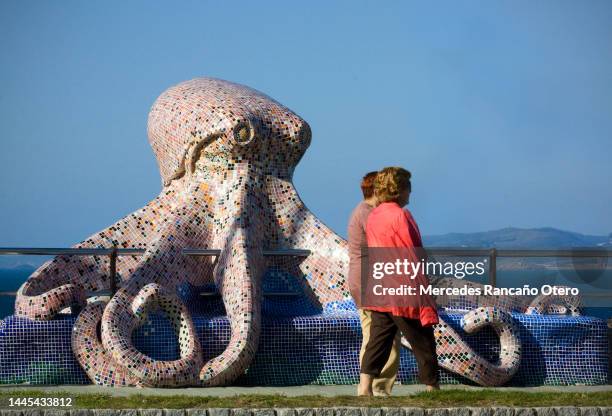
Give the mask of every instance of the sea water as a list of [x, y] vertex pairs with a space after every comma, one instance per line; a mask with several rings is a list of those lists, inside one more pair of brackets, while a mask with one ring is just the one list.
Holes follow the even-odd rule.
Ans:
[[[583, 315], [595, 316], [606, 319], [612, 318], [612, 268], [609, 266], [602, 270], [588, 270], [552, 269], [544, 270], [540, 269], [498, 270], [496, 282], [496, 286], [509, 288], [528, 284], [532, 287], [547, 285], [554, 285], [574, 287], [578, 288], [582, 297], [584, 306], [582, 310]], [[26, 266], [6, 269], [0, 269], [0, 292], [15, 292], [34, 270], [34, 268]], [[13, 314], [15, 298], [11, 296], [0, 296], [0, 319]], [[488, 276], [484, 275], [477, 283], [485, 284], [489, 283]]]
[[[34, 270], [32, 267], [18, 267], [17, 268], [5, 269], [0, 269], [0, 292], [16, 292], [20, 286]], [[14, 308], [15, 298], [12, 296], [0, 296], [0, 318], [3, 318], [14, 313]]]

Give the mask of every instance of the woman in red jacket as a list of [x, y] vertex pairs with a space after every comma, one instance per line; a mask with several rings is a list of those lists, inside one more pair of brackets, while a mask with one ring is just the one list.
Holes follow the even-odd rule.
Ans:
[[[398, 329], [409, 342], [418, 364], [420, 381], [427, 385], [428, 390], [439, 389], [438, 368], [433, 327], [438, 321], [438, 315], [433, 299], [426, 295], [414, 295], [418, 296], [408, 302], [409, 306], [401, 305], [367, 306], [362, 307], [372, 311], [372, 320], [370, 336], [363, 355], [358, 395], [372, 395], [372, 380], [379, 375], [389, 356]], [[400, 167], [389, 167], [380, 171], [375, 179], [374, 190], [378, 205], [368, 216], [366, 227], [368, 247], [404, 247], [409, 248], [422, 247], [421, 236], [417, 225], [409, 211], [403, 208], [408, 202], [411, 189], [410, 172]], [[427, 284], [427, 277], [420, 273], [412, 283], [417, 286]]]

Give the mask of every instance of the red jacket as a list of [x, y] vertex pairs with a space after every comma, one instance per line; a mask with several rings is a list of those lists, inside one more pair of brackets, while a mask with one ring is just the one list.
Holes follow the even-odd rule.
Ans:
[[[385, 202], [373, 209], [368, 217], [366, 225], [366, 234], [368, 247], [422, 247], [422, 239], [417, 224], [408, 209], [402, 209], [396, 202]], [[366, 309], [392, 313], [393, 315], [406, 317], [412, 319], [419, 319], [423, 327], [439, 323], [437, 308], [430, 306], [399, 306], [379, 307], [366, 307]], [[423, 304], [434, 305], [433, 299], [426, 295], [422, 295], [421, 299], [427, 297]], [[421, 284], [428, 283], [426, 275], [421, 275], [419, 280]]]

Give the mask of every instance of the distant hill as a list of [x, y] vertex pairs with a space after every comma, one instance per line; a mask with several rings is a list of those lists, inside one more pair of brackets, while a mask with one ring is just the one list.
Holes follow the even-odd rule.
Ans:
[[[498, 230], [470, 233], [451, 233], [440, 235], [424, 236], [424, 244], [429, 247], [460, 247], [495, 248], [545, 249], [582, 247], [599, 247], [612, 248], [612, 233], [607, 236], [595, 236], [566, 231], [548, 227], [544, 228], [526, 229], [510, 227]], [[0, 269], [14, 269], [18, 268], [34, 270], [50, 257], [33, 256], [29, 258], [25, 256], [0, 256]]]
[[497, 230], [471, 233], [451, 233], [440, 235], [424, 236], [424, 245], [432, 247], [468, 247], [491, 248], [540, 249], [553, 249], [579, 247], [599, 247], [612, 248], [612, 233], [607, 236], [596, 236], [566, 231], [548, 227], [542, 228], [526, 229], [510, 227]]
[[0, 269], [29, 270], [34, 271], [48, 259], [41, 256], [18, 256], [10, 255], [8, 256], [0, 255]]

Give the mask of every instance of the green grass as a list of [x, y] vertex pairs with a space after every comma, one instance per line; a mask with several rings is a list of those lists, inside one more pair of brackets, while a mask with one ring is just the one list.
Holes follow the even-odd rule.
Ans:
[[411, 395], [386, 398], [365, 398], [350, 396], [325, 397], [321, 396], [303, 396], [291, 397], [279, 395], [239, 395], [230, 397], [192, 396], [164, 396], [132, 395], [123, 397], [100, 394], [78, 394], [72, 395], [62, 392], [46, 392], [38, 390], [22, 390], [10, 392], [0, 392], [0, 408], [8, 408], [9, 398], [44, 397], [73, 398], [72, 408], [206, 408], [219, 407], [223, 408], [322, 407], [342, 407], [346, 406], [369, 407], [460, 407], [465, 406], [476, 407], [499, 406], [521, 407], [568, 406], [612, 406], [612, 392], [575, 393], [502, 391], [490, 390], [467, 391], [463, 390], [446, 390], [429, 393], [424, 392]]

